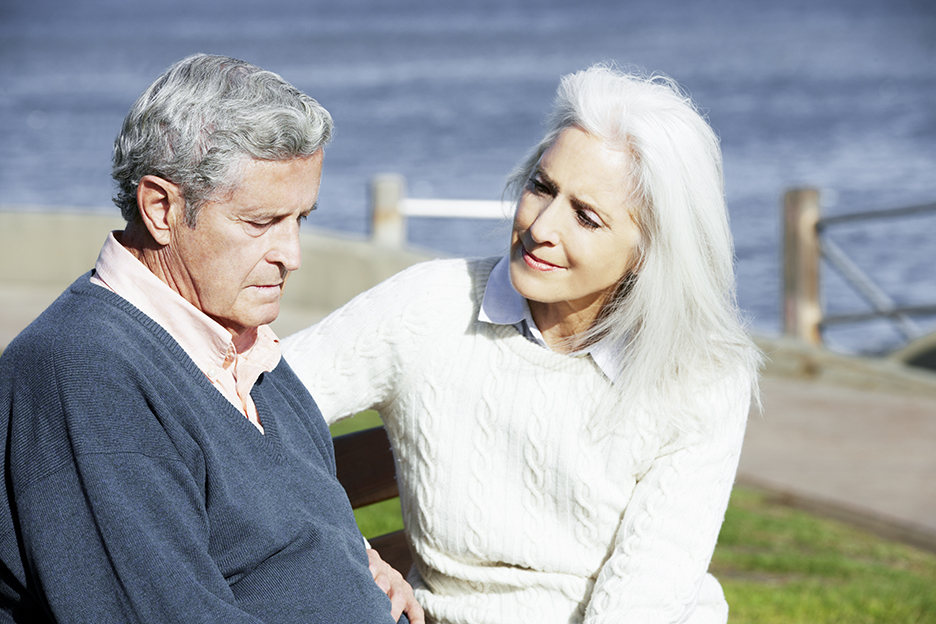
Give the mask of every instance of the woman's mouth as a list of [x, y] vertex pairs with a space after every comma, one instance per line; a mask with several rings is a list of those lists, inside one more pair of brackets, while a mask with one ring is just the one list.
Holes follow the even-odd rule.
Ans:
[[559, 270], [563, 268], [563, 267], [550, 263], [538, 258], [527, 251], [525, 247], [521, 244], [522, 257], [528, 266], [534, 270], [546, 272]]

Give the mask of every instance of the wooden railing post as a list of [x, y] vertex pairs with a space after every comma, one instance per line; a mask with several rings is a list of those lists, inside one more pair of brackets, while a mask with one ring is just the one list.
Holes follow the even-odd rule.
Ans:
[[797, 188], [788, 190], [784, 197], [784, 231], [783, 254], [784, 306], [784, 335], [797, 338], [811, 344], [822, 344], [820, 329], [822, 314], [819, 290], [819, 274], [820, 256], [819, 235], [817, 227], [820, 216], [820, 192], [814, 188]]
[[387, 247], [402, 248], [405, 243], [405, 220], [403, 215], [402, 206], [405, 196], [405, 181], [402, 176], [394, 174], [381, 174], [373, 177], [371, 185], [372, 239], [375, 243]]

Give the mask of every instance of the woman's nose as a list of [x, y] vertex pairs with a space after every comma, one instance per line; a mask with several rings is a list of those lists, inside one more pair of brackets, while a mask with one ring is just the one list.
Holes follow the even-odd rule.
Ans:
[[556, 244], [558, 235], [560, 219], [561, 200], [558, 198], [551, 198], [543, 202], [536, 213], [533, 220], [528, 229], [531, 237], [538, 244]]

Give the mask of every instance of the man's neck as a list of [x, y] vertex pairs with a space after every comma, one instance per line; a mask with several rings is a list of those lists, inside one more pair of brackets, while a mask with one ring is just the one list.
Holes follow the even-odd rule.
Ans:
[[[128, 223], [122, 233], [115, 233], [116, 240], [157, 277], [175, 291], [181, 295], [180, 290], [171, 278], [171, 272], [166, 270], [168, 247], [157, 243], [143, 224], [137, 221], [133, 221]], [[257, 338], [257, 328], [244, 328], [238, 332], [231, 331], [233, 343], [238, 353], [243, 353], [250, 349], [255, 343]], [[197, 307], [196, 302], [189, 301]]]
[[154, 270], [155, 259], [160, 253], [162, 246], [158, 245], [149, 233], [144, 225], [135, 221], [128, 222], [122, 233], [115, 232], [115, 237], [119, 243], [131, 253], [153, 273], [159, 276], [159, 272]]

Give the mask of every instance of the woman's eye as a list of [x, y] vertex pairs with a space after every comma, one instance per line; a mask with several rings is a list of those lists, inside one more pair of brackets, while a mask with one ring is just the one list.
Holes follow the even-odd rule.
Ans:
[[534, 178], [531, 178], [528, 183], [527, 188], [533, 193], [539, 195], [547, 195], [551, 194], [551, 189], [546, 185], [540, 181]]
[[600, 223], [599, 223], [589, 215], [587, 211], [583, 210], [576, 210], [576, 217], [580, 224], [585, 227], [591, 229], [596, 229], [600, 227]]

